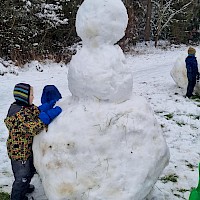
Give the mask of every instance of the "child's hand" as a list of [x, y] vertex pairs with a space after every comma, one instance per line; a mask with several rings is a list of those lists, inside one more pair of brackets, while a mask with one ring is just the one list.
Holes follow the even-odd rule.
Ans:
[[39, 115], [40, 120], [46, 125], [49, 125], [51, 121], [50, 117], [44, 112], [41, 112]]
[[44, 112], [48, 110], [49, 108], [50, 110], [50, 107], [48, 103], [45, 103], [43, 104], [39, 106], [38, 105], [38, 110], [39, 108], [40, 112]]
[[51, 109], [47, 111], [47, 113], [51, 120], [52, 120], [58, 116], [62, 111], [62, 110], [59, 106], [55, 106], [57, 107]]
[[57, 107], [50, 109], [45, 112], [41, 112], [39, 115], [40, 120], [45, 124], [48, 125], [62, 112], [62, 110], [59, 106], [55, 106]]
[[41, 113], [43, 111], [46, 112], [48, 110], [53, 108], [56, 103], [56, 100], [52, 100], [48, 103], [45, 103], [41, 105], [38, 107]]
[[49, 103], [50, 108], [53, 108], [57, 101], [55, 100], [51, 100]]

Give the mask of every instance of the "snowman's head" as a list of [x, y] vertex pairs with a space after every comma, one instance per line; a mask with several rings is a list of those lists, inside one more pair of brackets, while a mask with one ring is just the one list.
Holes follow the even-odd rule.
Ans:
[[81, 38], [84, 44], [90, 46], [98, 46], [102, 44], [114, 44], [120, 40], [124, 36], [128, 21], [128, 17], [126, 9], [124, 5], [121, 0], [85, 0], [79, 9], [77, 14], [76, 21], [76, 29], [77, 33]]

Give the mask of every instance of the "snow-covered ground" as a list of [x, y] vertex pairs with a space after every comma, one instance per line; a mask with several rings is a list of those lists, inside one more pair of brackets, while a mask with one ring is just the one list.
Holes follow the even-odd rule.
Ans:
[[[165, 200], [188, 199], [189, 193], [191, 187], [196, 187], [198, 180], [198, 172], [197, 167], [200, 160], [200, 153], [199, 149], [200, 143], [200, 125], [199, 121], [200, 113], [200, 102], [184, 98], [185, 91], [176, 86], [170, 75], [170, 71], [175, 61], [180, 54], [188, 48], [186, 47], [179, 48], [168, 51], [157, 50], [145, 47], [144, 54], [127, 55], [126, 59], [128, 67], [133, 73], [133, 95], [140, 95], [145, 97], [154, 111], [155, 115], [163, 130], [164, 136], [170, 149], [171, 156], [169, 165], [165, 169], [159, 180], [157, 182], [151, 194], [149, 195], [148, 200]], [[56, 85], [62, 94], [63, 98], [71, 95], [68, 89], [67, 76], [69, 67], [63, 64], [57, 64], [49, 62], [41, 65], [41, 69], [36, 71], [35, 62], [18, 72], [18, 75], [8, 73], [0, 77], [1, 98], [0, 99], [0, 165], [0, 189], [4, 191], [10, 192], [13, 179], [10, 163], [6, 150], [6, 141], [8, 134], [7, 130], [3, 122], [10, 104], [13, 100], [12, 91], [16, 83], [21, 82], [26, 82], [34, 86], [34, 104], [40, 105], [40, 97], [44, 86], [48, 84], [52, 84]], [[36, 187], [36, 191], [32, 195], [38, 200], [46, 200], [39, 177], [35, 175], [33, 182]], [[138, 47], [134, 49], [142, 53], [142, 49]], [[2, 70], [1, 65], [0, 70]]]

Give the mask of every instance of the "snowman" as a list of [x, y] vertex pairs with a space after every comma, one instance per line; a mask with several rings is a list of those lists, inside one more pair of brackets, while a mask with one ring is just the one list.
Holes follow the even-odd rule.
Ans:
[[97, 1], [97, 2], [86, 0], [81, 6], [78, 11], [76, 19], [76, 29], [78, 34], [82, 40], [83, 46], [72, 59], [70, 66], [68, 77], [69, 84], [69, 88], [74, 97], [78, 97], [78, 99], [92, 99], [115, 102], [121, 102], [128, 99], [130, 97], [132, 90], [132, 75], [125, 66], [125, 60], [123, 52], [119, 46], [114, 44], [123, 37], [128, 22], [128, 18], [126, 10], [122, 2], [118, 0]]
[[50, 124], [48, 132], [43, 132], [34, 138], [33, 150], [35, 166], [41, 178], [46, 195], [49, 200], [114, 200], [118, 199], [123, 200], [142, 200], [148, 195], [158, 178], [169, 161], [169, 151], [161, 129], [155, 118], [152, 110], [144, 98], [137, 96], [132, 96], [133, 77], [126, 66], [124, 54], [119, 46], [114, 44], [124, 36], [128, 20], [127, 12], [121, 0], [103, 0], [99, 1], [89, 0], [85, 0], [78, 10], [76, 21], [76, 30], [82, 41], [83, 46], [71, 60], [68, 75], [68, 82], [69, 90], [73, 94], [57, 104], [64, 109], [60, 116]]

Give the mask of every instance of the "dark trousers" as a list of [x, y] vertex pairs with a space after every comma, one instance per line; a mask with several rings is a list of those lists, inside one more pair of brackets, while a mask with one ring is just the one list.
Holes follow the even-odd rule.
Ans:
[[31, 181], [31, 178], [34, 176], [35, 170], [33, 163], [33, 157], [29, 157], [27, 161], [19, 161], [11, 160], [12, 169], [14, 176], [15, 179], [12, 186], [11, 196], [11, 200], [23, 200], [28, 189]]
[[190, 98], [193, 94], [192, 95], [195, 86], [196, 84], [196, 76], [195, 78], [190, 80], [188, 78], [188, 83], [186, 96]]

